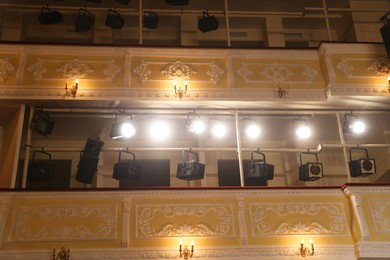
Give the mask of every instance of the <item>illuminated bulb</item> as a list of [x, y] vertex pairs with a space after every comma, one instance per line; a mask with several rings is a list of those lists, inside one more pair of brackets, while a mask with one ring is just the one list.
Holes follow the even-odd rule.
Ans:
[[215, 124], [211, 130], [212, 135], [213, 137], [222, 138], [224, 135], [225, 137], [226, 131], [227, 131], [225, 126], [220, 122], [219, 122]]
[[255, 124], [252, 124], [248, 125], [245, 129], [245, 135], [248, 137], [253, 139], [258, 137], [260, 134], [260, 128]]
[[150, 132], [152, 138], [156, 140], [161, 140], [165, 139], [169, 136], [170, 130], [168, 126], [165, 122], [156, 121], [151, 125]]
[[298, 137], [302, 139], [306, 139], [310, 137], [311, 135], [311, 129], [307, 126], [306, 125], [302, 125], [302, 126], [297, 127], [296, 132], [295, 132], [297, 137]]
[[197, 119], [192, 121], [191, 128], [192, 132], [196, 134], [200, 134], [204, 132], [205, 128], [205, 126], [204, 122], [199, 119]]
[[353, 121], [352, 128], [352, 132], [358, 134], [360, 134], [364, 132], [365, 130], [365, 125], [362, 121], [358, 121], [358, 120], [354, 122]]
[[120, 131], [122, 136], [125, 138], [129, 138], [134, 136], [136, 132], [134, 125], [129, 122], [126, 122], [122, 124], [121, 129]]

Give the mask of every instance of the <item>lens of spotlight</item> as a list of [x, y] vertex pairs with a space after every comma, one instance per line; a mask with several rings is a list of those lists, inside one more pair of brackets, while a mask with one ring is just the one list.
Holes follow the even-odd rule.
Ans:
[[365, 130], [365, 124], [361, 121], [355, 121], [352, 125], [352, 132], [358, 134], [360, 134], [364, 132]]
[[259, 126], [258, 126], [255, 124], [252, 124], [248, 125], [245, 129], [245, 135], [248, 137], [253, 139], [256, 138], [260, 135], [260, 130]]
[[222, 138], [224, 135], [225, 137], [226, 131], [227, 131], [225, 126], [221, 123], [216, 123], [211, 130], [211, 133], [213, 137]]
[[129, 123], [130, 122], [126, 122], [122, 124], [121, 129], [121, 133], [124, 138], [129, 138], [134, 136], [136, 132], [136, 130], [133, 124]]
[[311, 130], [308, 126], [304, 125], [303, 126], [299, 126], [296, 130], [296, 136], [302, 139], [306, 139], [310, 137], [311, 135]]
[[169, 135], [170, 130], [169, 129], [168, 125], [164, 122], [163, 122], [157, 121], [159, 122], [154, 122], [151, 126], [150, 131], [151, 137], [156, 140], [161, 140], [166, 139]]
[[199, 134], [203, 133], [205, 129], [205, 125], [204, 122], [198, 119], [197, 119], [192, 122], [192, 127], [191, 125], [193, 133], [198, 134]]

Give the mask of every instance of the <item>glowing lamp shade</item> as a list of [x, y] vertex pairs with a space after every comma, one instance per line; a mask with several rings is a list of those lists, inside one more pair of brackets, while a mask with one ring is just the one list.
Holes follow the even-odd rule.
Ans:
[[170, 129], [168, 124], [166, 122], [160, 121], [154, 121], [150, 126], [149, 133], [151, 138], [155, 140], [163, 140], [169, 137], [170, 133]]
[[225, 136], [227, 132], [226, 126], [220, 121], [216, 121], [212, 124], [211, 125], [211, 133], [212, 137], [221, 138]]
[[245, 136], [250, 137], [248, 138], [254, 139], [260, 136], [261, 131], [259, 126], [258, 125], [254, 123], [251, 123], [246, 126], [244, 132], [245, 130]]
[[126, 139], [130, 138], [134, 136], [136, 132], [136, 128], [135, 127], [132, 123], [131, 120], [127, 120], [123, 121], [115, 122], [111, 128], [110, 137], [115, 140], [118, 139]]
[[310, 137], [311, 135], [311, 131], [310, 127], [309, 127], [306, 125], [302, 125], [298, 126], [295, 130], [295, 133], [296, 137], [297, 137], [301, 139], [306, 139]]

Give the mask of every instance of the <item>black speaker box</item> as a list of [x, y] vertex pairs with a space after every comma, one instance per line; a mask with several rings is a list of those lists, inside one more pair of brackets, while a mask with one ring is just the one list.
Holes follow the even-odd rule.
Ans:
[[319, 179], [323, 177], [323, 167], [322, 163], [316, 162], [306, 162], [308, 163], [299, 166], [299, 180], [304, 181], [314, 181]]
[[99, 158], [88, 156], [84, 154], [80, 159], [79, 163], [77, 167], [78, 167], [75, 179], [80, 182], [83, 183], [87, 184], [91, 184], [94, 176], [97, 169]]
[[250, 162], [245, 164], [244, 170], [244, 174], [245, 178], [257, 178], [267, 180], [272, 180], [274, 176], [274, 165], [269, 164], [262, 162]]
[[188, 180], [193, 180], [202, 179], [204, 178], [205, 164], [203, 164], [199, 163], [194, 160], [193, 161], [189, 161], [181, 163], [178, 164], [176, 177], [179, 179]]

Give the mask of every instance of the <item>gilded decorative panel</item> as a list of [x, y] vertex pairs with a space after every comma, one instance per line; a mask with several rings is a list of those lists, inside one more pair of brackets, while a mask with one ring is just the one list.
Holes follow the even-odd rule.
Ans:
[[102, 240], [112, 240], [117, 238], [117, 218], [118, 210], [116, 205], [103, 205], [63, 206], [18, 206], [13, 209], [11, 224], [11, 232], [9, 236], [8, 242], [35, 241], [71, 241]]
[[0, 85], [9, 84], [14, 85], [15, 83], [15, 79], [19, 61], [19, 55], [12, 54], [1, 54], [0, 52]]
[[376, 232], [381, 233], [386, 233], [390, 234], [390, 198], [386, 199], [382, 198], [379, 198], [375, 199], [368, 199], [368, 202], [370, 214], [374, 223]]
[[250, 203], [249, 205], [251, 233], [253, 237], [274, 236], [285, 235], [306, 235], [310, 234], [321, 235], [331, 235], [335, 236], [340, 235], [344, 236], [349, 235], [349, 231], [346, 220], [344, 208], [342, 203], [313, 203], [308, 202], [304, 203]]
[[179, 203], [147, 204], [142, 203], [136, 206], [136, 239], [143, 239], [159, 238], [172, 237], [200, 237], [205, 238], [209, 237], [218, 238], [231, 238], [236, 237], [236, 229], [234, 224], [233, 203], [216, 203], [212, 204], [206, 203]]

